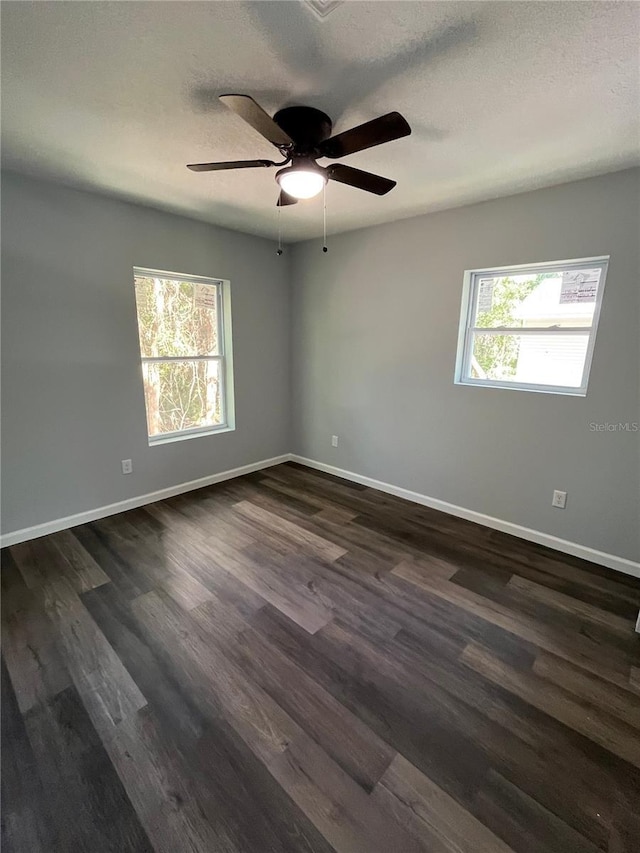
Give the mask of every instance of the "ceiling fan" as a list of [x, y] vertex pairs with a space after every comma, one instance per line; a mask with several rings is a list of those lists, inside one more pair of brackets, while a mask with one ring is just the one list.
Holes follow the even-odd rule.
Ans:
[[325, 167], [318, 165], [317, 160], [322, 158], [337, 159], [409, 135], [412, 129], [400, 113], [392, 112], [331, 137], [332, 121], [325, 113], [312, 107], [298, 106], [281, 109], [271, 118], [253, 98], [247, 95], [230, 94], [219, 96], [222, 102], [277, 148], [285, 159], [278, 163], [266, 159], [194, 164], [187, 165], [193, 171], [199, 172], [247, 168], [282, 167], [275, 176], [281, 189], [277, 206], [293, 205], [300, 199], [310, 198], [321, 192], [329, 179], [378, 195], [385, 195], [396, 185], [395, 181], [342, 164], [334, 163]]

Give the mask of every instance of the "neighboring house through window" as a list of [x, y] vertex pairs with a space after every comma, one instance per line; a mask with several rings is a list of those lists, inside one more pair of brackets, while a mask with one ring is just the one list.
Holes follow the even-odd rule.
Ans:
[[150, 445], [234, 428], [233, 385], [231, 358], [231, 327], [229, 281], [134, 268], [135, 291], [148, 431]]
[[608, 261], [608, 256], [580, 260], [467, 271], [465, 277], [455, 381], [459, 384], [477, 385], [578, 395], [586, 395]]

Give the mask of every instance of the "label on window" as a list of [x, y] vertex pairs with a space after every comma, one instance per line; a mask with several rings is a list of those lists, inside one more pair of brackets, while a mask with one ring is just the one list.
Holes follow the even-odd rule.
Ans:
[[600, 275], [600, 269], [587, 269], [578, 271], [566, 271], [562, 273], [562, 279], [560, 295], [560, 304], [572, 303], [582, 303], [595, 302], [596, 298]]
[[216, 309], [217, 305], [217, 293], [216, 288], [205, 284], [200, 284], [196, 283], [194, 286], [194, 304], [196, 308]]
[[492, 310], [493, 302], [494, 278], [482, 278], [479, 280], [477, 312], [482, 313]]

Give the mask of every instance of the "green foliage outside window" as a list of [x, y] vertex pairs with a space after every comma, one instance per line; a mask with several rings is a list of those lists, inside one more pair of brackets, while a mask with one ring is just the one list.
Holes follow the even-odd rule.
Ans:
[[[542, 273], [522, 281], [507, 276], [494, 279], [491, 310], [477, 312], [475, 323], [476, 327], [493, 329], [497, 328], [516, 329], [522, 326], [522, 320], [516, 318], [515, 313], [526, 297], [530, 295], [544, 279], [557, 276], [557, 273]], [[476, 364], [472, 364], [472, 375], [477, 378], [504, 379], [515, 375], [517, 367], [519, 347], [519, 340], [514, 334], [496, 335], [482, 335], [476, 334], [474, 343], [473, 354]], [[484, 377], [480, 374], [478, 367], [483, 371]]]
[[[152, 277], [135, 276], [135, 284], [138, 322], [143, 369], [149, 436], [199, 427], [218, 425], [223, 423], [221, 362], [217, 359], [195, 359], [194, 356], [219, 356], [217, 291], [215, 285]], [[157, 358], [180, 358], [180, 361], [144, 361]]]

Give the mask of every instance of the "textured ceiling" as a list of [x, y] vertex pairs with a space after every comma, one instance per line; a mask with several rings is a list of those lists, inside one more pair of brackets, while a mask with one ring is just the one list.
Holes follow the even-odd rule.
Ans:
[[[622, 168], [640, 162], [640, 3], [630, 2], [345, 2], [322, 19], [302, 2], [2, 2], [2, 151], [4, 167], [102, 191], [252, 233], [272, 236], [277, 233], [275, 169], [197, 175], [184, 167], [189, 162], [278, 156], [276, 151], [216, 100], [221, 92], [251, 93], [270, 113], [285, 105], [306, 104], [321, 108], [333, 118], [336, 132], [395, 109], [403, 113], [413, 128], [412, 136], [341, 161], [397, 179], [399, 185], [383, 199], [334, 183], [328, 188], [329, 232], [342, 231]], [[321, 197], [282, 211], [284, 238], [291, 241], [320, 234], [322, 229]]]

